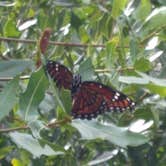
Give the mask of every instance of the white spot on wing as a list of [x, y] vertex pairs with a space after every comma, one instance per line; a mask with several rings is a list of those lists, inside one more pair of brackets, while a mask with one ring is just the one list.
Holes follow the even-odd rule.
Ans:
[[99, 85], [99, 88], [102, 88], [102, 85]]
[[115, 95], [114, 98], [115, 99], [117, 100], [118, 98], [119, 97]]
[[135, 106], [135, 103], [133, 101], [131, 105], [134, 106]]
[[116, 94], [116, 96], [120, 96], [120, 93], [116, 92], [115, 96]]

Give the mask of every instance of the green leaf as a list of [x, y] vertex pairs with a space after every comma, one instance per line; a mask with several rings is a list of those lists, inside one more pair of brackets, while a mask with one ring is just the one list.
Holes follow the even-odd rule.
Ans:
[[144, 58], [139, 58], [141, 59], [136, 60], [134, 66], [135, 69], [139, 71], [146, 72], [150, 70], [151, 68], [152, 70], [152, 66], [150, 62], [150, 61]]
[[17, 76], [16, 78], [15, 78], [8, 83], [4, 88], [0, 94], [0, 120], [1, 120], [7, 115], [8, 115], [11, 110], [17, 102], [18, 100], [17, 95], [18, 95], [19, 79]]
[[10, 7], [15, 6], [16, 2], [12, 2], [4, 1], [6, 2], [1, 1], [0, 3], [0, 7]]
[[138, 8], [136, 9], [135, 14], [136, 19], [144, 20], [149, 14], [151, 11], [151, 5], [150, 0], [141, 0], [141, 1]]
[[6, 155], [7, 157], [7, 154], [11, 152], [14, 148], [14, 146], [4, 146], [6, 147], [1, 147], [0, 150], [0, 160], [3, 159]]
[[12, 166], [26, 166], [24, 165], [22, 164], [24, 163], [20, 162], [22, 161], [15, 158], [13, 158], [11, 162], [12, 164]]
[[151, 82], [157, 85], [161, 86], [165, 86], [166, 88], [166, 80], [164, 79], [160, 79], [149, 76], [147, 74], [139, 72], [136, 72], [141, 76], [143, 77], [141, 78], [148, 80], [146, 81]]
[[40, 157], [42, 155], [50, 156], [55, 155], [61, 155], [64, 153], [59, 151], [54, 151], [51, 147], [47, 145], [41, 146], [38, 141], [38, 140], [33, 138], [31, 135], [27, 134], [25, 134], [17, 132], [14, 132], [9, 134], [13, 142], [20, 148], [22, 148], [28, 151], [36, 158], [36, 157]]
[[137, 57], [137, 53], [138, 54], [140, 50], [139, 49], [139, 45], [137, 40], [133, 38], [131, 38], [130, 45], [130, 54], [132, 58], [132, 60], [134, 63]]
[[166, 14], [166, 7], [162, 7], [157, 9], [156, 9], [152, 11], [152, 12], [148, 17], [146, 20], [146, 21], [140, 29], [139, 28], [138, 34], [142, 39], [146, 38], [150, 33], [154, 33], [154, 32], [159, 30], [160, 29], [165, 27], [166, 25], [166, 20], [165, 22]]
[[12, 77], [17, 75], [24, 71], [25, 69], [30, 68], [30, 70], [33, 66], [33, 64], [31, 60], [12, 60], [8, 61], [0, 61], [0, 77]]
[[39, 107], [40, 110], [42, 110], [42, 113], [45, 115], [49, 114], [49, 111], [54, 109], [56, 104], [56, 103], [54, 99], [51, 95], [52, 94], [48, 94], [46, 93], [44, 98], [40, 104]]
[[77, 30], [78, 30], [80, 26], [81, 26], [83, 21], [73, 12], [71, 12], [71, 26]]
[[166, 97], [166, 86], [164, 86], [156, 85], [151, 83], [147, 85], [146, 84], [146, 88], [150, 90], [152, 92], [156, 94], [158, 94], [162, 97]]
[[38, 139], [41, 139], [40, 135], [40, 131], [44, 128], [45, 128], [45, 127], [42, 121], [36, 120], [34, 121], [30, 121], [32, 122], [28, 123], [28, 127], [29, 126], [34, 137]]
[[71, 92], [68, 90], [63, 90], [65, 89], [61, 90], [61, 94], [60, 97], [64, 107], [66, 111], [70, 114], [72, 106]]
[[79, 74], [80, 74], [83, 81], [88, 80], [92, 80], [92, 78], [94, 75], [94, 71], [92, 63], [91, 58], [87, 58], [84, 62], [80, 64], [79, 70]]
[[129, 84], [148, 84], [148, 80], [144, 79], [144, 78], [133, 76], [119, 76], [119, 79], [117, 79], [121, 82]]
[[116, 55], [116, 48], [118, 44], [119, 40], [117, 37], [114, 37], [110, 40], [112, 41], [107, 42], [106, 47], [107, 56], [106, 59], [107, 57], [106, 61], [106, 65], [109, 69], [111, 64], [112, 65], [113, 65], [117, 59], [115, 58], [117, 58]]
[[102, 154], [98, 156], [93, 160], [88, 163], [88, 166], [96, 165], [102, 163], [103, 163], [111, 159], [118, 154], [118, 149], [116, 149], [112, 151], [106, 151]]
[[114, 19], [115, 17], [115, 19], [121, 14], [125, 7], [128, 1], [129, 0], [113, 0], [112, 11], [112, 15]]
[[37, 114], [37, 110], [40, 103], [43, 100], [46, 88], [48, 87], [48, 81], [43, 70], [43, 69], [38, 70], [40, 71], [35, 72], [32, 74], [28, 84], [28, 86], [26, 90], [22, 95], [21, 93], [20, 100], [20, 110], [19, 112], [22, 117], [27, 121], [30, 121], [36, 119], [38, 115]]
[[7, 37], [17, 37], [21, 34], [20, 33], [16, 27], [16, 22], [17, 24], [16, 20], [15, 22], [13, 18], [9, 18], [5, 25], [4, 26], [4, 35]]
[[110, 141], [112, 143], [122, 147], [133, 146], [138, 146], [146, 143], [149, 139], [144, 135], [140, 133], [136, 133], [132, 132], [127, 128], [129, 127], [118, 127], [111, 124], [104, 125], [96, 121], [80, 120], [73, 120], [71, 125], [78, 129], [83, 139], [88, 139], [88, 140], [100, 138], [101, 139]]
[[120, 82], [131, 84], [141, 84], [145, 86], [147, 88], [152, 92], [158, 94], [163, 97], [165, 97], [166, 95], [166, 80], [164, 79], [160, 79], [149, 76], [144, 73], [138, 72], [137, 73], [141, 76], [143, 77], [127, 76], [120, 76], [119, 79]]
[[160, 86], [166, 87], [166, 80], [164, 79], [160, 79], [149, 76], [144, 73], [138, 72], [137, 73], [141, 76], [143, 77], [141, 78], [142, 77], [130, 76], [120, 76], [119, 79], [120, 82], [131, 84], [148, 84], [152, 82], [154, 84]]

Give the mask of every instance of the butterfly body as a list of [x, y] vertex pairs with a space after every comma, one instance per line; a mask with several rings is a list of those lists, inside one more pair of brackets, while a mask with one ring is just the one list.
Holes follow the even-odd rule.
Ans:
[[74, 76], [72, 80], [71, 91], [71, 95], [74, 96], [74, 94], [78, 92], [80, 90], [82, 83], [81, 78], [82, 77], [78, 74]]
[[64, 66], [54, 61], [48, 61], [46, 67], [46, 69], [51, 78], [56, 81], [57, 86], [60, 88], [62, 87], [71, 91], [72, 101], [72, 109], [71, 113], [74, 118], [89, 119], [96, 118], [98, 115], [103, 113], [107, 111], [117, 111], [122, 112], [128, 109], [132, 110], [134, 108], [135, 104], [135, 103], [124, 94], [110, 87], [100, 83], [93, 81], [81, 81], [81, 77], [82, 76], [78, 75], [73, 76], [70, 70], [69, 70]]

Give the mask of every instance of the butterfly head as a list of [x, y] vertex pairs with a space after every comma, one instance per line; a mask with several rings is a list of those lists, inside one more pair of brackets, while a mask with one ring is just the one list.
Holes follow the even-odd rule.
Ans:
[[71, 91], [72, 95], [76, 93], [79, 89], [81, 85], [81, 76], [79, 75], [74, 75], [73, 78], [72, 82], [72, 86]]

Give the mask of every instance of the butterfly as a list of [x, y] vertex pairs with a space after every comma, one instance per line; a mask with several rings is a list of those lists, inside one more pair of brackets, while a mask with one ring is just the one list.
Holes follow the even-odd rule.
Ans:
[[47, 72], [54, 81], [55, 81], [58, 88], [62, 88], [67, 89], [71, 91], [72, 101], [72, 108], [71, 113], [74, 119], [75, 118], [86, 119], [91, 120], [89, 119], [95, 118], [100, 114], [102, 114], [108, 111], [117, 111], [122, 112], [128, 109], [133, 110], [135, 106], [135, 102], [134, 102], [124, 94], [123, 93], [101, 83], [100, 83], [93, 81], [81, 81], [81, 76], [79, 75], [73, 75], [71, 71], [65, 66], [56, 61], [48, 60], [45, 67]]

